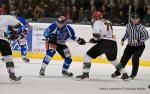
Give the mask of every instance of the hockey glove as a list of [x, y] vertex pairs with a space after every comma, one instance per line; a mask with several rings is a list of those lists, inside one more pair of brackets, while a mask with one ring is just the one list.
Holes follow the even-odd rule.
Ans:
[[81, 45], [85, 45], [86, 43], [86, 41], [84, 39], [80, 38], [77, 40], [77, 44], [78, 43]]
[[53, 34], [49, 36], [49, 42], [52, 43], [56, 43], [57, 41], [57, 37]]
[[89, 43], [97, 43], [98, 41], [93, 38], [92, 37], [89, 41]]
[[17, 37], [16, 32], [9, 31], [11, 32], [3, 34], [5, 35], [5, 38], [6, 36], [8, 40], [15, 40]]
[[9, 40], [14, 40], [18, 38], [19, 37], [15, 35], [11, 35], [6, 38]]

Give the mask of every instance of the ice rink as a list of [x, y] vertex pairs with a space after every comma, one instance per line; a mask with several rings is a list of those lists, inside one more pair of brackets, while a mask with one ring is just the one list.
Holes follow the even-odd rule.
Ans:
[[[76, 81], [75, 76], [81, 74], [82, 72], [82, 63], [80, 62], [73, 62], [69, 70], [74, 73], [74, 77], [72, 78], [66, 78], [61, 75], [61, 73], [62, 65], [63, 61], [52, 61], [47, 68], [46, 73], [46, 77], [44, 78], [39, 78], [39, 72], [41, 65], [42, 59], [32, 59], [30, 63], [23, 63], [21, 59], [14, 59], [15, 63], [15, 67], [17, 75], [21, 75], [23, 76], [21, 84], [11, 84], [8, 78], [8, 76], [7, 71], [5, 67], [5, 63], [4, 63], [0, 61], [0, 94], [150, 94], [150, 88], [149, 90], [148, 86], [150, 83], [150, 67], [140, 67], [139, 69], [139, 73], [136, 79], [132, 80], [126, 81], [121, 80], [120, 77], [114, 79], [109, 76], [115, 71], [115, 68], [110, 64], [93, 64], [91, 70], [90, 75], [90, 79], [88, 80]], [[131, 67], [127, 65], [126, 69], [129, 75], [131, 72]]]

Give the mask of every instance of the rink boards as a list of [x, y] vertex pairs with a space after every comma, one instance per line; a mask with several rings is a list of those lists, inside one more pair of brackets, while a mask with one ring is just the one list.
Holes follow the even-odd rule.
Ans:
[[[32, 27], [32, 32], [29, 33], [28, 42], [28, 50], [29, 52], [28, 57], [31, 58], [43, 58], [45, 53], [45, 41], [41, 40], [44, 39], [43, 34], [44, 30], [51, 24], [45, 23], [30, 23]], [[70, 39], [67, 43], [68, 46], [70, 50], [74, 61], [83, 61], [83, 58], [88, 49], [92, 46], [94, 45], [89, 43], [85, 45], [81, 46], [71, 40]], [[78, 36], [84, 38], [87, 42], [92, 36], [92, 30], [90, 25], [71, 25], [74, 29], [77, 37]], [[115, 26], [112, 28], [114, 29], [114, 33], [116, 36], [117, 41], [118, 45], [118, 59], [119, 61], [123, 53], [125, 46], [122, 47], [120, 43], [121, 39], [123, 36], [125, 32], [125, 27]], [[141, 58], [141, 62], [140, 65], [142, 66], [146, 66], [150, 67], [150, 38], [146, 43], [146, 47], [144, 52]], [[14, 56], [16, 57], [20, 57], [20, 53], [17, 51], [20, 50], [19, 45], [15, 43], [13, 44]], [[105, 57], [105, 55], [103, 55], [97, 58], [98, 59], [93, 60], [93, 62], [98, 63], [108, 63], [108, 62]], [[63, 59], [58, 55], [58, 54], [52, 59], [57, 60]], [[150, 28], [147, 28], [147, 29], [150, 35]], [[129, 66], [131, 63], [130, 61]], [[127, 41], [126, 42], [127, 44]]]

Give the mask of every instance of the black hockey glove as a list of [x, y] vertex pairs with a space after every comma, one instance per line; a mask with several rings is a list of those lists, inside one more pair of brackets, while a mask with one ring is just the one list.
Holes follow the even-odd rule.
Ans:
[[97, 43], [101, 43], [102, 40], [101, 39], [97, 39], [91, 38], [89, 41], [89, 43], [95, 43], [93, 44]]
[[86, 41], [84, 39], [80, 38], [77, 40], [77, 44], [78, 43], [81, 45], [85, 45], [86, 43]]
[[57, 37], [53, 34], [49, 36], [49, 42], [52, 43], [56, 43], [57, 41]]
[[10, 40], [14, 40], [18, 38], [19, 37], [15, 35], [14, 35], [7, 36], [7, 39]]
[[89, 41], [89, 43], [97, 43], [98, 41], [93, 38], [92, 37]]
[[15, 40], [17, 37], [16, 32], [11, 32], [8, 34], [5, 33], [5, 38], [6, 36], [8, 40]]

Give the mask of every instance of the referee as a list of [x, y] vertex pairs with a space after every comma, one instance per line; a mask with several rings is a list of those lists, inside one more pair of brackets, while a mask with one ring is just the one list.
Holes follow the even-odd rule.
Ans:
[[[138, 71], [139, 65], [139, 60], [145, 48], [145, 42], [148, 38], [149, 39], [148, 31], [145, 28], [141, 23], [140, 25], [140, 17], [137, 13], [133, 13], [131, 16], [131, 23], [127, 24], [126, 29], [125, 35], [124, 36], [121, 41], [121, 44], [123, 47], [124, 43], [124, 42], [127, 38], [128, 42], [128, 43], [125, 49], [122, 58], [121, 56], [121, 60], [120, 62], [123, 66], [124, 68], [131, 57], [132, 57], [132, 72], [130, 76], [131, 79], [134, 79], [136, 76]], [[120, 75], [120, 73], [117, 69], [115, 72], [115, 73], [112, 74], [111, 77], [114, 78]]]

